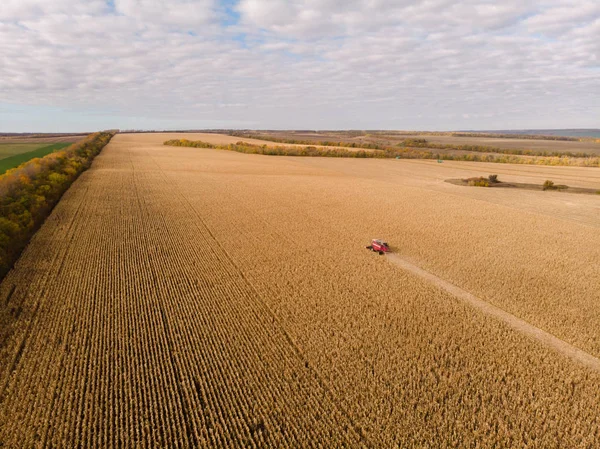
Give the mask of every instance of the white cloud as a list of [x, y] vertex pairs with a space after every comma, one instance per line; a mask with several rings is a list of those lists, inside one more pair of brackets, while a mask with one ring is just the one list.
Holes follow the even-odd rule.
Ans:
[[39, 0], [2, 0], [0, 7], [0, 21], [12, 20], [17, 21], [25, 20], [51, 14], [71, 14], [75, 15], [86, 14], [98, 14], [108, 11], [108, 4], [103, 0], [53, 0], [49, 1]]
[[[587, 24], [596, 20], [600, 17], [600, 3], [595, 0], [585, 0], [574, 2], [571, 1], [557, 2], [556, 7], [548, 8], [541, 11], [537, 14], [528, 18], [524, 23], [529, 31], [551, 35], [558, 35], [586, 25]], [[595, 37], [600, 40], [600, 34]]]
[[197, 128], [206, 123], [255, 123], [257, 127], [344, 128], [477, 128], [595, 126], [600, 115], [600, 5], [595, 1], [547, 0], [542, 8], [530, 0], [467, 0], [459, 3], [449, 0], [400, 1], [384, 0], [241, 0], [233, 9], [240, 15], [238, 24], [216, 0], [115, 0], [114, 8], [104, 1], [84, 0], [5, 0], [0, 7], [0, 103], [60, 107], [75, 110], [112, 110], [117, 117], [135, 117], [136, 123], [144, 117], [151, 123], [197, 122]]
[[142, 21], [148, 21], [155, 24], [165, 24], [177, 26], [192, 27], [196, 27], [208, 24], [216, 17], [215, 11], [216, 5], [213, 0], [171, 0], [167, 1], [159, 0], [114, 0], [115, 8], [117, 12], [126, 16]]

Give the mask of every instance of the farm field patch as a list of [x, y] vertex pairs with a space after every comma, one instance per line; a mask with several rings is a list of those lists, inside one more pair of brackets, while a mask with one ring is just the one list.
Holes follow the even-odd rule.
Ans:
[[0, 135], [0, 144], [5, 144], [12, 143], [16, 144], [21, 143], [21, 144], [28, 143], [40, 144], [61, 143], [67, 142], [72, 143], [76, 142], [84, 138], [89, 134], [26, 134], [8, 135]]
[[[395, 145], [407, 139], [424, 139], [428, 142], [435, 144], [450, 145], [474, 145], [512, 150], [527, 150], [570, 153], [574, 154], [583, 153], [594, 155], [600, 155], [600, 142], [594, 139], [582, 139], [582, 141], [570, 141], [535, 139], [527, 139], [492, 137], [467, 137], [447, 135], [435, 135], [427, 133], [388, 132], [380, 131], [374, 133], [353, 131], [323, 132], [265, 131], [259, 133], [266, 136], [270, 136], [281, 139], [293, 139], [311, 141], [338, 141], [362, 143], [375, 143], [383, 145]], [[458, 154], [463, 154], [462, 150], [445, 149], [447, 150], [436, 150], [436, 152]]]
[[423, 135], [415, 134], [400, 137], [403, 139], [408, 138], [424, 138], [433, 143], [460, 145], [478, 145], [496, 147], [508, 149], [526, 149], [546, 151], [550, 152], [555, 151], [575, 153], [587, 153], [600, 155], [600, 142], [596, 142], [591, 140], [575, 141], [546, 140], [506, 138], [478, 137], [442, 136]]
[[47, 145], [48, 144], [32, 143], [0, 143], [0, 159], [28, 152], [33, 151]]
[[86, 135], [45, 135], [0, 135], [0, 174], [25, 162], [36, 157], [42, 157], [53, 152], [67, 147], [73, 143], [83, 139]]
[[480, 163], [395, 160], [270, 157], [206, 149], [162, 146], [163, 141], [173, 138], [231, 143], [241, 139], [213, 134], [118, 134], [65, 195], [0, 287], [2, 333], [0, 343], [0, 440], [4, 445], [114, 447], [124, 446], [225, 447], [592, 447], [600, 438], [600, 374], [461, 301], [429, 281], [364, 249], [372, 237], [386, 238], [397, 256], [592, 355], [600, 356], [599, 238], [600, 198], [565, 193], [466, 188], [445, 183], [445, 179], [498, 174], [502, 182], [534, 182], [549, 179], [572, 186], [600, 188], [600, 171], [592, 168], [519, 166]]
[[51, 144], [45, 143], [27, 144], [4, 144], [0, 143], [0, 174], [2, 174], [8, 170], [16, 167], [25, 162], [34, 158], [38, 158], [67, 147], [72, 144], [68, 142], [60, 142]]
[[[183, 134], [179, 134], [178, 138], [193, 141], [199, 140], [207, 143], [221, 145], [234, 144], [240, 141], [246, 142], [255, 145], [265, 145], [269, 147], [285, 146], [286, 147], [304, 147], [307, 145], [301, 144], [283, 144], [271, 141], [245, 137], [243, 138], [235, 136], [211, 133], [187, 133]], [[349, 151], [359, 151], [359, 148], [337, 147], [326, 147], [315, 144], [314, 147], [327, 149], [330, 148], [343, 148]], [[173, 134], [163, 133], [153, 133], [156, 135], [173, 137]], [[142, 136], [148, 136], [148, 134], [142, 134]], [[139, 137], [143, 139], [146, 137]]]

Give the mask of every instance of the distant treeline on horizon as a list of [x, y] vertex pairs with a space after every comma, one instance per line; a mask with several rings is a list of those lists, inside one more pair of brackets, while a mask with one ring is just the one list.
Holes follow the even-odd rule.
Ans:
[[[580, 138], [600, 138], [600, 129], [526, 129], [492, 130], [471, 130], [437, 131], [437, 132], [446, 134], [459, 133], [505, 134], [511, 135], [534, 136], [550, 136]], [[121, 133], [178, 133], [227, 133], [233, 131], [256, 131], [269, 132], [267, 131], [279, 132], [284, 131], [312, 133], [352, 131], [359, 131], [357, 130], [284, 130], [279, 129], [275, 130], [242, 129], [220, 128], [218, 129], [212, 128], [210, 129], [191, 129], [169, 130], [158, 130], [130, 129], [120, 130]], [[84, 133], [79, 132], [71, 133], [45, 133], [41, 132], [17, 133], [0, 132], [0, 137], [58, 137], [72, 135], [88, 135], [92, 132]], [[436, 133], [436, 131], [420, 131], [416, 130], [412, 131], [394, 130], [364, 130], [361, 132], [403, 132], [415, 134], [424, 133]]]
[[488, 133], [508, 134], [525, 135], [540, 135], [553, 136], [576, 137], [585, 137], [600, 138], [600, 129], [526, 129], [524, 130], [469, 130], [459, 131], [457, 132]]

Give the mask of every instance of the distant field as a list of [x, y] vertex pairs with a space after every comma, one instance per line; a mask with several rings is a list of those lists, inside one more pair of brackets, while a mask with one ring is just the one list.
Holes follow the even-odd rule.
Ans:
[[408, 138], [424, 138], [428, 141], [433, 143], [459, 145], [476, 145], [496, 147], [506, 149], [517, 149], [543, 151], [556, 151], [574, 153], [587, 153], [600, 155], [600, 144], [593, 141], [570, 141], [548, 140], [525, 139], [505, 138], [473, 137], [437, 136], [423, 136], [417, 134], [410, 136], [401, 136], [394, 139], [401, 140]]
[[45, 135], [0, 135], [0, 144], [11, 143], [17, 143], [21, 144], [28, 143], [61, 143], [66, 142], [73, 143], [86, 137], [88, 134], [76, 134], [54, 135]]
[[82, 134], [27, 134], [23, 135], [14, 134], [10, 135], [0, 135], [0, 175], [4, 173], [8, 170], [14, 168], [31, 159], [42, 157], [53, 152], [67, 147], [73, 143], [82, 139], [86, 136]]
[[[496, 133], [522, 135], [534, 135], [557, 136], [567, 137], [584, 138], [588, 137], [595, 138], [600, 138], [600, 129], [536, 129], [532, 130], [500, 130], [488, 131], [487, 132]], [[486, 131], [474, 131], [477, 132], [486, 132]]]
[[8, 157], [28, 152], [33, 151], [47, 145], [48, 144], [30, 143], [3, 143], [0, 139], [0, 159], [4, 159]]
[[433, 144], [452, 145], [474, 145], [513, 150], [512, 149], [572, 153], [586, 153], [600, 156], [600, 143], [588, 138], [582, 141], [565, 141], [525, 138], [521, 139], [515, 138], [489, 137], [467, 137], [447, 135], [433, 135], [429, 133], [416, 133], [412, 134], [390, 131], [389, 134], [384, 132], [331, 131], [310, 132], [304, 131], [261, 131], [256, 133], [257, 136], [267, 136], [280, 139], [293, 139], [309, 141], [338, 141], [362, 143], [374, 143], [393, 146], [407, 139], [424, 139]]
[[0, 174], [4, 173], [8, 170], [16, 167], [29, 160], [46, 156], [46, 155], [69, 146], [71, 142], [61, 142], [52, 144], [42, 143], [21, 143], [17, 144], [11, 143], [0, 143]]

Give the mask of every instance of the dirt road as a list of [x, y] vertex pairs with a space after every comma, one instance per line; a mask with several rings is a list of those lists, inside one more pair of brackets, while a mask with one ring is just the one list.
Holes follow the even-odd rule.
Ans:
[[514, 329], [540, 342], [546, 346], [561, 353], [600, 373], [600, 359], [593, 356], [533, 325], [477, 297], [457, 286], [450, 283], [407, 261], [397, 254], [388, 254], [388, 260], [401, 268], [419, 276], [451, 294], [460, 300], [465, 302], [488, 315], [498, 319], [507, 324]]

